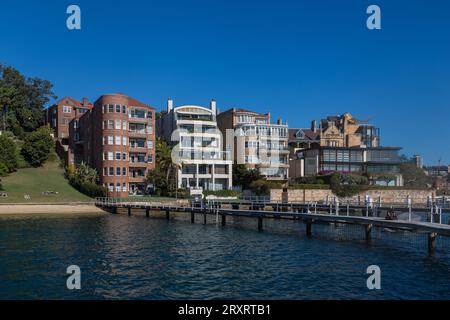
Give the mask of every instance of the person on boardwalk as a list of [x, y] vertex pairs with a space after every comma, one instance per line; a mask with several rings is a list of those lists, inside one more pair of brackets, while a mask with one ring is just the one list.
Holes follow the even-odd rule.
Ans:
[[387, 210], [386, 220], [397, 220], [397, 215], [396, 217], [395, 211], [392, 205], [388, 211]]

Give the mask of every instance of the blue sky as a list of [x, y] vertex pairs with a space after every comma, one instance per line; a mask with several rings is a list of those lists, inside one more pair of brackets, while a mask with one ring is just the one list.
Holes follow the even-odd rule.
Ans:
[[[162, 110], [168, 97], [173, 98], [175, 104], [194, 104], [207, 105], [213, 97], [221, 110], [236, 106], [272, 113], [275, 119], [280, 116], [293, 127], [309, 126], [311, 120], [322, 118], [329, 114], [351, 113], [358, 118], [368, 118], [381, 129], [382, 144], [402, 146], [406, 154], [421, 153], [427, 163], [450, 163], [450, 1], [355, 0], [325, 1], [265, 1], [261, 0], [157, 1], [79, 1], [36, 1], [2, 0], [0, 15], [0, 62], [14, 66], [27, 75], [48, 79], [54, 83], [55, 93], [60, 97], [68, 95], [81, 99], [84, 95], [93, 100], [103, 93], [123, 92]], [[82, 30], [70, 32], [66, 27], [66, 7], [71, 4], [80, 5], [82, 14]], [[382, 30], [367, 30], [366, 25], [366, 9], [372, 3], [381, 7]]]

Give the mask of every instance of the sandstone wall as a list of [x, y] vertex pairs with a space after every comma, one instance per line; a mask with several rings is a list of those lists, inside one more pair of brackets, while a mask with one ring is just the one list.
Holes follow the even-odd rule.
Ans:
[[[341, 203], [347, 201], [364, 203], [367, 195], [372, 198], [374, 203], [378, 203], [379, 199], [384, 204], [406, 204], [408, 195], [411, 199], [413, 205], [426, 205], [430, 197], [434, 200], [436, 192], [428, 190], [409, 190], [405, 189], [397, 190], [391, 190], [381, 189], [379, 190], [368, 190], [360, 193], [352, 197], [346, 198], [338, 198]], [[282, 189], [272, 189], [270, 195], [270, 200], [274, 202], [286, 202], [290, 203], [301, 202], [311, 202], [334, 201], [335, 196], [331, 190], [315, 189], [302, 189], [288, 190], [287, 192], [283, 193]]]

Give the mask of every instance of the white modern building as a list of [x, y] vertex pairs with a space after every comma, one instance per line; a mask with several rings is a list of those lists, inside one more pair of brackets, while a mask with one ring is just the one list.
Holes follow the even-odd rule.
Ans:
[[167, 113], [162, 116], [157, 122], [158, 135], [173, 146], [172, 157], [172, 161], [178, 165], [177, 182], [179, 188], [200, 188], [204, 190], [219, 190], [232, 188], [232, 161], [229, 153], [223, 151], [222, 144], [223, 142], [221, 133], [217, 126], [216, 117], [217, 113], [216, 106], [216, 102], [212, 100], [209, 108], [193, 105], [184, 105], [176, 107], [173, 106], [173, 101], [169, 99], [167, 103]]

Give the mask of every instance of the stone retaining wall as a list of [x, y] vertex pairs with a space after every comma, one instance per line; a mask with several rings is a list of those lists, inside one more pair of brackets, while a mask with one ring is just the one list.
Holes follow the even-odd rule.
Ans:
[[[372, 198], [374, 203], [378, 203], [381, 198], [381, 203], [397, 203], [406, 204], [408, 195], [411, 199], [413, 205], [426, 205], [430, 196], [433, 201], [436, 195], [434, 190], [411, 190], [405, 189], [393, 190], [381, 189], [377, 190], [375, 189], [362, 192], [352, 197], [346, 198], [339, 198], [340, 203], [347, 201], [364, 203], [367, 195]], [[323, 189], [288, 189], [287, 192], [283, 193], [282, 189], [272, 189], [270, 195], [270, 200], [273, 202], [283, 202], [287, 203], [304, 202], [312, 202], [333, 201], [336, 197], [331, 190]]]

